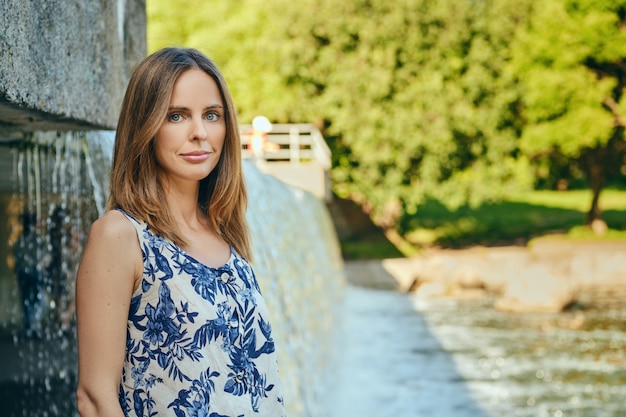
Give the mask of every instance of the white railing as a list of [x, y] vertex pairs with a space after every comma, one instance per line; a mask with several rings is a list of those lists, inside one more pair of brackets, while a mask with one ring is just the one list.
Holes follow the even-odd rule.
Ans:
[[253, 153], [249, 146], [252, 132], [252, 125], [240, 125], [242, 148], [242, 157], [249, 159], [260, 158], [267, 162], [280, 161], [288, 161], [294, 164], [305, 162], [317, 161], [325, 170], [330, 170], [331, 166], [331, 152], [320, 131], [312, 124], [273, 124], [271, 131], [267, 133], [265, 145], [260, 155]]
[[319, 130], [312, 124], [273, 124], [270, 131], [264, 136], [255, 136], [251, 125], [241, 125], [242, 156], [247, 159], [251, 159], [263, 171], [278, 178], [287, 183], [304, 189], [329, 202], [332, 198], [330, 175], [331, 163], [331, 152]]

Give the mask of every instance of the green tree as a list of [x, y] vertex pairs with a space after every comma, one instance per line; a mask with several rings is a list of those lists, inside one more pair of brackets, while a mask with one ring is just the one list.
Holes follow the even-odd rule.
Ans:
[[517, 141], [520, 128], [511, 87], [516, 80], [502, 75], [510, 56], [508, 47], [519, 24], [526, 20], [526, 0], [511, 1], [425, 0], [302, 0], [298, 2], [283, 0], [241, 0], [216, 3], [181, 1], [173, 13], [165, 0], [148, 0], [150, 50], [171, 43], [198, 47], [212, 56], [223, 69], [231, 87], [243, 122], [261, 113], [275, 122], [318, 121], [334, 152], [333, 180], [336, 192], [343, 197], [349, 196], [368, 207], [386, 226], [392, 226], [398, 216], [414, 214], [425, 197], [434, 197], [451, 207], [494, 199], [530, 186], [527, 160], [518, 154]]
[[514, 57], [511, 69], [520, 80], [521, 113], [524, 125], [520, 145], [525, 154], [536, 161], [566, 158], [571, 168], [585, 173], [594, 194], [587, 218], [588, 223], [600, 218], [599, 196], [607, 181], [619, 174], [625, 163], [626, 147], [624, 132], [626, 125], [626, 104], [624, 100], [624, 89], [626, 81], [626, 0], [548, 0], [535, 4], [525, 29], [519, 31], [512, 48]]
[[[453, 0], [449, 1], [412, 0], [390, 2], [383, 0], [345, 2], [329, 0], [316, 2], [316, 13], [300, 15], [294, 24], [298, 29], [297, 38], [307, 46], [294, 51], [292, 72], [297, 80], [316, 88], [315, 105], [327, 124], [326, 135], [332, 137], [337, 156], [333, 173], [337, 192], [368, 204], [378, 215], [386, 213], [385, 208], [402, 207], [401, 213], [413, 214], [426, 196], [433, 196], [452, 208], [467, 203], [475, 205], [530, 186], [526, 160], [516, 154], [518, 126], [509, 79], [502, 75], [509, 55], [508, 47], [517, 24], [525, 19], [524, 2], [510, 2]], [[393, 214], [387, 223], [393, 224]]]

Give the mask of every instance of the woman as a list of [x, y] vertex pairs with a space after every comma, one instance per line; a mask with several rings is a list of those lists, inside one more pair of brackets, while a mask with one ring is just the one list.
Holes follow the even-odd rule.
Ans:
[[251, 257], [245, 213], [247, 197], [241, 170], [241, 151], [235, 109], [223, 76], [213, 62], [194, 49], [166, 48], [147, 57], [133, 72], [122, 105], [115, 142], [107, 213], [92, 225], [77, 277], [77, 321], [79, 364], [77, 399], [80, 416], [208, 416], [284, 416], [282, 395], [267, 310], [254, 275], [247, 261]]

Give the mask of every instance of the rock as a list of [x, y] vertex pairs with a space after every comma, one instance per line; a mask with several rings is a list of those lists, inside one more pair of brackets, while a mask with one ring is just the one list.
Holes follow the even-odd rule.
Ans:
[[[426, 250], [418, 256], [407, 258], [396, 258], [379, 261], [354, 261], [354, 269], [362, 272], [349, 275], [349, 282], [398, 290], [413, 292], [419, 297], [452, 297], [460, 299], [493, 296], [498, 297], [494, 306], [502, 311], [517, 312], [559, 312], [576, 302], [583, 304], [590, 296], [597, 297], [593, 291], [605, 288], [625, 288], [622, 293], [626, 293], [626, 241], [575, 241], [563, 239], [544, 239], [533, 243], [530, 247], [502, 247], [490, 248], [480, 247], [457, 250]], [[621, 293], [609, 297], [624, 299]], [[381, 276], [376, 281], [368, 276]]]
[[398, 288], [403, 291], [411, 291], [417, 284], [421, 284], [422, 278], [417, 278], [422, 275], [420, 267], [420, 264], [413, 259], [409, 258], [389, 258], [381, 261], [381, 265], [387, 273], [393, 277], [398, 284]]
[[501, 296], [496, 300], [494, 307], [500, 311], [517, 312], [530, 312], [553, 313], [561, 312], [568, 305], [576, 300], [576, 291], [569, 284], [566, 279], [557, 277], [545, 267], [541, 265], [531, 265], [525, 270], [519, 272], [519, 276], [509, 282], [505, 287]]
[[465, 290], [482, 289], [482, 290], [486, 289], [486, 284], [480, 274], [476, 271], [468, 268], [460, 271], [459, 275], [457, 280], [460, 287]]
[[458, 293], [459, 289], [457, 286], [448, 284], [443, 282], [426, 282], [416, 287], [415, 292], [417, 297], [424, 298], [431, 298], [451, 296]]
[[608, 227], [605, 221], [601, 219], [595, 219], [591, 222], [590, 227], [591, 229], [595, 235], [602, 236], [606, 234], [608, 230]]

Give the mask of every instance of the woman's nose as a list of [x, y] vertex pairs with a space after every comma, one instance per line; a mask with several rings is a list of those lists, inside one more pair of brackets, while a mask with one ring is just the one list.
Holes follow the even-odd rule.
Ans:
[[203, 141], [207, 139], [207, 130], [204, 124], [202, 119], [198, 119], [200, 120], [194, 120], [193, 124], [192, 137], [193, 140], [198, 140]]

